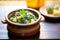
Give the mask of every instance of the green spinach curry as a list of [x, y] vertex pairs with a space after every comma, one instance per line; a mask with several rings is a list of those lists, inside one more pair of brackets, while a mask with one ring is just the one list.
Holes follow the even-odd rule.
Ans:
[[15, 23], [26, 24], [35, 22], [37, 20], [37, 16], [33, 14], [34, 13], [27, 10], [22, 9], [22, 10], [19, 11], [14, 14], [13, 16], [9, 17], [9, 20]]

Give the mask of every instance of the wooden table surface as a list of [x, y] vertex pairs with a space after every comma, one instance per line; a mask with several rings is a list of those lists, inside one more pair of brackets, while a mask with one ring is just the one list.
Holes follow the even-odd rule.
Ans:
[[[40, 34], [39, 32], [38, 37], [40, 39], [60, 39], [60, 23], [54, 23], [46, 22], [47, 21], [39, 23], [41, 24]], [[9, 39], [10, 38], [9, 35], [11, 36], [13, 36], [9, 34], [7, 28], [7, 24], [5, 24], [1, 23], [1, 19], [7, 15], [7, 13], [8, 13], [13, 10], [22, 8], [26, 8], [26, 5], [22, 5], [22, 4], [19, 6], [10, 6], [12, 5], [8, 6], [2, 6], [1, 4], [0, 9], [0, 39]], [[36, 35], [34, 39], [37, 38]], [[33, 37], [34, 37], [34, 36], [33, 35]]]

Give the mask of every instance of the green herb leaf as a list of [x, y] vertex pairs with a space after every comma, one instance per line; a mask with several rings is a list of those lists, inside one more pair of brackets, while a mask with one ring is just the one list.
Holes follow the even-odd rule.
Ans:
[[26, 15], [26, 11], [23, 9], [21, 10], [20, 11], [20, 15]]

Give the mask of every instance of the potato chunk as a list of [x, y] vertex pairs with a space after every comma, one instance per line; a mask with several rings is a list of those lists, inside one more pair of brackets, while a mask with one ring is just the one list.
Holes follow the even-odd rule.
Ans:
[[53, 13], [54, 16], [60, 16], [60, 10], [54, 10]]
[[35, 22], [35, 20], [33, 19], [31, 19], [31, 23]]
[[13, 19], [13, 17], [10, 17], [11, 22]]
[[19, 16], [16, 18], [19, 19], [23, 18], [23, 15]]
[[15, 18], [12, 20], [15, 24], [17, 21], [17, 19]]

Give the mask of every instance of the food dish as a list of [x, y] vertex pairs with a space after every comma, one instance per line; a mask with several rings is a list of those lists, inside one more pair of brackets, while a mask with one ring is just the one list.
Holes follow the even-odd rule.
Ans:
[[50, 14], [54, 16], [60, 16], [60, 9], [59, 5], [54, 5], [52, 6], [48, 6], [46, 9], [48, 14]]
[[27, 10], [22, 9], [17, 12], [15, 12], [15, 14], [10, 17], [9, 16], [9, 20], [15, 23], [25, 24], [32, 23], [37, 20], [38, 17], [37, 16], [33, 14], [34, 13]]
[[[36, 10], [35, 9], [31, 9], [31, 8], [24, 8], [23, 10], [22, 9], [17, 9], [10, 12], [9, 12], [9, 14], [7, 14], [7, 16], [6, 16], [7, 17], [1, 20], [2, 21], [2, 23], [6, 23], [8, 27], [7, 28], [10, 33], [16, 36], [26, 37], [34, 35], [40, 31], [40, 22], [43, 21], [42, 19], [44, 19], [44, 17], [41, 16], [41, 14]], [[26, 17], [26, 15], [25, 15], [25, 10], [28, 10], [29, 11], [29, 13], [26, 13], [29, 14], [29, 15], [28, 15], [29, 17], [28, 18], [30, 19], [29, 17], [33, 18], [33, 20], [35, 20], [34, 22], [31, 23], [30, 21], [29, 23], [25, 23], [25, 19], [24, 22], [21, 21], [21, 22], [19, 22], [21, 19], [20, 18], [18, 18], [19, 20], [18, 22], [14, 18], [16, 18], [16, 17], [21, 16], [22, 19], [24, 19], [24, 16]], [[24, 13], [23, 14], [24, 16], [22, 16], [21, 11], [23, 11]], [[37, 17], [37, 19], [35, 20], [35, 18], [34, 17]], [[30, 12], [33, 12], [31, 14], [29, 14]], [[18, 12], [20, 12], [20, 16]], [[17, 16], [15, 16], [16, 14]], [[30, 17], [29, 15], [31, 15]], [[31, 17], [32, 15], [33, 17]], [[13, 18], [11, 18], [12, 16]], [[13, 19], [11, 20], [11, 19]], [[17, 13], [16, 12], [17, 12]], [[18, 14], [18, 15], [17, 14]], [[33, 15], [34, 15], [34, 16]], [[14, 21], [13, 21], [14, 20]], [[22, 23], [21, 22], [22, 22]]]
[[[59, 10], [60, 10], [60, 7], [60, 6], [57, 6], [57, 8], [55, 5], [54, 12], [53, 14], [52, 12], [52, 8], [50, 12], [50, 9], [48, 10], [50, 13], [47, 12], [47, 8], [49, 7], [45, 6], [44, 6], [40, 8], [39, 11], [41, 14], [42, 15], [44, 16], [46, 21], [55, 22], [60, 22], [60, 11], [59, 11], [58, 11], [58, 7], [59, 7]], [[51, 5], [51, 7], [52, 7], [52, 6]], [[57, 12], [56, 13], [56, 11], [57, 11]]]
[[54, 17], [52, 18], [56, 17], [60, 17], [60, 6], [55, 5], [57, 6], [54, 5], [52, 6], [44, 6], [39, 9], [39, 10], [41, 13], [42, 14], [49, 17]]

